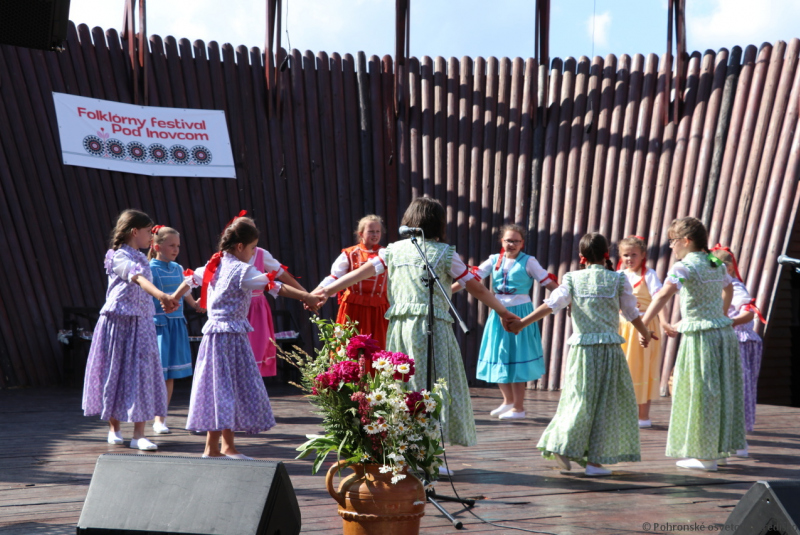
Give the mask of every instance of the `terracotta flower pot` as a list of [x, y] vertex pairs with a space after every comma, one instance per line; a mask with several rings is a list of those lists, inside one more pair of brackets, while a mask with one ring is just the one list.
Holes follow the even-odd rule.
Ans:
[[418, 534], [420, 530], [420, 519], [424, 515], [425, 499], [424, 489], [420, 480], [404, 471], [407, 477], [394, 484], [391, 483], [392, 473], [379, 473], [380, 464], [357, 464], [349, 466], [355, 473], [343, 478], [339, 485], [338, 491], [333, 488], [333, 477], [345, 461], [341, 461], [329, 469], [326, 478], [326, 484], [329, 494], [339, 503], [338, 512], [343, 519], [343, 535], [401, 535]]

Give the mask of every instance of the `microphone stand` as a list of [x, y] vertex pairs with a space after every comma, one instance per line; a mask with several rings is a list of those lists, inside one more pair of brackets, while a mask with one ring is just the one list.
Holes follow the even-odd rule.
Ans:
[[[426, 338], [427, 336], [427, 375], [426, 380], [428, 392], [432, 390], [433, 381], [432, 375], [434, 356], [434, 334], [433, 330], [434, 320], [434, 284], [438, 287], [449, 306], [451, 312], [455, 317], [464, 333], [468, 334], [469, 330], [466, 324], [460, 316], [444, 289], [439, 278], [428, 261], [426, 256], [419, 244], [416, 236], [412, 235], [411, 240], [423, 262], [426, 273], [421, 280], [428, 289], [428, 316]], [[441, 495], [432, 490], [426, 491], [426, 500], [439, 510], [442, 514], [448, 518], [456, 529], [462, 529], [463, 523], [455, 518], [438, 502], [456, 502], [471, 508], [475, 505], [475, 500]]]

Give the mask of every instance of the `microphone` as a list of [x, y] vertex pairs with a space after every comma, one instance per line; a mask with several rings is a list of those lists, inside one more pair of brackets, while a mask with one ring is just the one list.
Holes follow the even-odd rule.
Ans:
[[796, 269], [800, 269], [800, 259], [796, 259], [785, 255], [780, 255], [777, 259], [778, 263], [784, 266]]
[[404, 225], [399, 228], [399, 232], [400, 236], [405, 238], [415, 236], [420, 236], [424, 237], [423, 229], [415, 227], [409, 227]]

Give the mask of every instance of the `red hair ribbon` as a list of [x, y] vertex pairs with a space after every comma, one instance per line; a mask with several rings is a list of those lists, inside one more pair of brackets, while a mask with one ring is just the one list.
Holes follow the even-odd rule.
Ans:
[[501, 247], [500, 251], [499, 256], [494, 269], [495, 271], [499, 270], [502, 263], [502, 261], [504, 257], [505, 251], [504, 247]]
[[579, 262], [581, 265], [585, 265], [587, 264], [587, 260], [586, 259], [583, 255], [579, 255]]
[[154, 235], [158, 233], [158, 231], [164, 227], [164, 225], [154, 225], [151, 230], [151, 233]]
[[767, 323], [766, 319], [764, 318], [759, 309], [755, 305], [756, 300], [754, 297], [750, 302], [742, 307], [743, 310], [754, 312], [762, 323], [765, 324]]
[[609, 260], [610, 258], [610, 256], [608, 252], [604, 253], [604, 258], [605, 260]]
[[482, 279], [479, 274], [479, 266], [467, 266], [469, 272], [472, 273], [475, 279], [480, 282]]
[[206, 266], [203, 274], [203, 278], [201, 290], [201, 296], [198, 303], [201, 308], [206, 308], [208, 286], [220, 264], [222, 257], [222, 252], [218, 252], [213, 254]]
[[744, 282], [739, 272], [738, 268], [738, 264], [735, 256], [732, 252], [729, 247], [725, 246], [723, 247], [721, 244], [717, 243], [714, 247], [709, 250], [713, 253], [715, 251], [720, 250], [728, 252], [731, 256], [735, 274], [740, 282]]
[[642, 241], [645, 241], [645, 238], [641, 236], [636, 235], [632, 235], [629, 237], [633, 237], [638, 239]]
[[247, 212], [247, 210], [241, 210], [238, 214], [238, 215], [233, 218], [226, 224], [224, 228], [226, 229], [238, 218], [246, 216]]

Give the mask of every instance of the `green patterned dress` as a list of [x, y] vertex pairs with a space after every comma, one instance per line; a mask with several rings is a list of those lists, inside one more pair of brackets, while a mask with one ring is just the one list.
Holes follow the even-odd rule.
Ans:
[[561, 454], [585, 467], [588, 462], [599, 464], [640, 461], [640, 447], [636, 400], [629, 368], [620, 345], [626, 341], [618, 333], [620, 311], [629, 321], [639, 316], [635, 298], [624, 274], [608, 270], [598, 265], [590, 265], [584, 270], [567, 273], [560, 287], [552, 292], [545, 302], [555, 313], [571, 303], [572, 334], [568, 341], [571, 346], [559, 404], [555, 415], [543, 434], [537, 446], [545, 458], [554, 459], [553, 453]]
[[[426, 388], [427, 366], [427, 338], [428, 288], [420, 281], [424, 273], [421, 260], [416, 249], [409, 239], [388, 245], [385, 255], [388, 277], [388, 298], [390, 306], [385, 316], [389, 321], [387, 336], [387, 351], [406, 353], [415, 359], [415, 374], [409, 382], [411, 389], [418, 390]], [[434, 297], [434, 368], [433, 379], [442, 378], [446, 380], [450, 399], [443, 409], [442, 420], [445, 440], [453, 444], [471, 446], [477, 443], [476, 430], [468, 385], [461, 352], [454, 335], [449, 307], [437, 288]], [[455, 246], [429, 241], [424, 244], [424, 251], [449, 296], [453, 277], [450, 273]]]
[[724, 267], [713, 268], [706, 253], [696, 252], [688, 254], [670, 270], [668, 280], [679, 287], [682, 319], [677, 329], [682, 335], [674, 370], [672, 408], [665, 455], [672, 457], [686, 457], [710, 460], [728, 457], [746, 446], [742, 376], [738, 341], [731, 325], [732, 321], [723, 311], [722, 290], [732, 282]]

